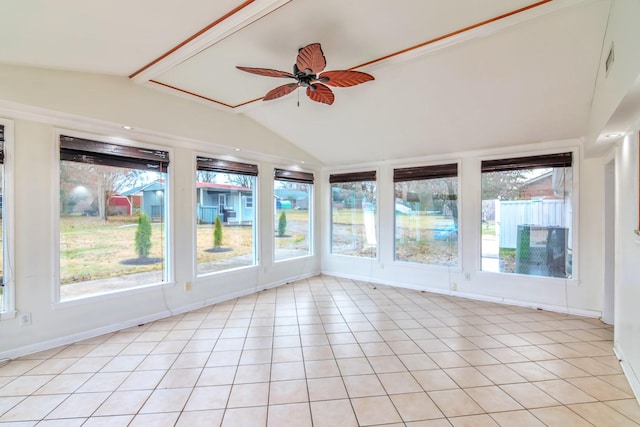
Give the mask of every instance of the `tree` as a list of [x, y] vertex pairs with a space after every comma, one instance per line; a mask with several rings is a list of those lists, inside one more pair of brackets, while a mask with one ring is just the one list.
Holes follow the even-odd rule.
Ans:
[[229, 183], [233, 184], [247, 188], [254, 188], [255, 177], [250, 175], [232, 174], [228, 174], [227, 177]]
[[282, 211], [279, 217], [278, 226], [278, 237], [284, 237], [287, 224], [287, 221], [285, 211]]
[[530, 172], [529, 168], [495, 172], [487, 172], [482, 174], [482, 200], [489, 200], [498, 199], [507, 200], [517, 200], [520, 196], [520, 189], [523, 182], [526, 181], [526, 172]]
[[215, 220], [213, 236], [214, 240], [214, 249], [217, 249], [221, 247], [222, 241], [223, 236], [222, 225], [219, 215], [217, 215]]
[[151, 231], [152, 233], [151, 223], [147, 214], [143, 212], [140, 216], [138, 220], [138, 224], [135, 236], [135, 240], [136, 250], [139, 258], [148, 258], [151, 248]]

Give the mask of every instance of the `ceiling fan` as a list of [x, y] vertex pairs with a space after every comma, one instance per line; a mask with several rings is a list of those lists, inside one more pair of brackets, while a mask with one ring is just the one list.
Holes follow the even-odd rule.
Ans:
[[263, 101], [273, 100], [293, 92], [297, 87], [305, 87], [307, 96], [314, 101], [330, 105], [334, 102], [335, 97], [332, 91], [328, 86], [339, 87], [349, 87], [373, 80], [373, 76], [363, 72], [347, 70], [323, 71], [326, 66], [326, 60], [319, 43], [313, 43], [299, 49], [296, 62], [293, 66], [293, 73], [285, 72], [272, 69], [237, 66], [239, 70], [263, 76], [295, 79], [295, 81], [275, 88], [270, 91], [263, 97]]

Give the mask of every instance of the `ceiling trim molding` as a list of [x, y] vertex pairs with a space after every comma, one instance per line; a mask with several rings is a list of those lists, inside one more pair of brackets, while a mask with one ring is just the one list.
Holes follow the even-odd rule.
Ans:
[[[217, 106], [226, 111], [241, 113], [254, 106], [262, 97], [253, 99], [234, 105], [167, 84], [152, 78], [249, 25], [292, 1], [293, 0], [249, 0], [242, 5], [213, 23], [154, 62], [147, 68], [130, 76], [135, 81], [142, 83], [150, 83], [157, 87], [162, 87], [174, 93], [177, 92], [189, 98]], [[511, 27], [578, 4], [585, 4], [596, 0], [541, 0], [505, 13], [389, 54], [349, 68], [347, 70], [371, 69], [379, 66], [409, 61], [461, 43], [488, 36]], [[257, 5], [250, 4], [255, 1]]]
[[162, 73], [240, 30], [278, 9], [293, 0], [246, 0], [241, 4], [217, 19], [196, 33], [130, 75], [129, 78], [137, 82], [143, 83], [151, 80], [156, 76]]

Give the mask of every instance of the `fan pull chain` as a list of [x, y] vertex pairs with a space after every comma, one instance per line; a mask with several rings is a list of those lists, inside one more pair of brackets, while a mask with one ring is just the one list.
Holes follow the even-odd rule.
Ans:
[[298, 86], [297, 93], [297, 106], [300, 107], [300, 86]]

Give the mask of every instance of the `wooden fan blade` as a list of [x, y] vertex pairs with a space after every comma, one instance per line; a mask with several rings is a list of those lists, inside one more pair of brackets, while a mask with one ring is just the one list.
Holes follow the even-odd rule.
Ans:
[[[314, 43], [306, 46], [300, 50], [297, 57], [296, 64], [299, 70], [308, 74], [319, 74], [326, 66], [326, 61], [320, 43]], [[311, 69], [311, 73], [307, 71]]]
[[330, 88], [322, 84], [316, 83], [317, 84], [312, 85], [316, 88], [313, 91], [311, 87], [307, 87], [306, 93], [309, 98], [314, 101], [330, 105], [333, 104], [335, 97], [333, 93]]
[[275, 88], [270, 91], [264, 96], [263, 101], [272, 100], [281, 97], [290, 93], [298, 87], [298, 83], [291, 83], [289, 84], [283, 85]]
[[369, 81], [374, 80], [374, 77], [366, 73], [356, 71], [340, 70], [335, 71], [327, 71], [317, 78], [328, 78], [328, 81], [323, 81], [324, 84], [336, 87], [348, 87], [360, 84]]
[[287, 72], [271, 69], [236, 66], [237, 69], [247, 72], [263, 76], [274, 77], [291, 78], [295, 78], [293, 74]]

